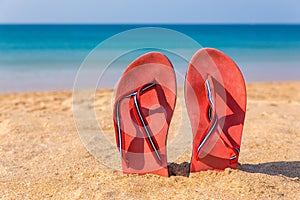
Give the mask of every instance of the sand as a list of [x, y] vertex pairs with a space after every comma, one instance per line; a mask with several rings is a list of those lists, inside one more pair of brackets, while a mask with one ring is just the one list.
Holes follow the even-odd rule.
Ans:
[[[17, 94], [4, 94], [0, 96], [0, 199], [294, 199], [300, 199], [300, 96], [300, 82], [288, 82], [286, 83], [255, 83], [247, 85], [248, 97], [248, 103], [245, 126], [243, 136], [238, 170], [227, 169], [223, 172], [208, 171], [191, 174], [189, 178], [181, 176], [173, 176], [166, 178], [153, 175], [124, 175], [119, 171], [105, 166], [87, 151], [77, 132], [72, 113], [72, 91]], [[113, 90], [101, 90], [97, 92], [95, 106], [97, 113], [97, 118], [102, 129], [108, 133], [113, 131], [110, 102], [113, 94]], [[177, 163], [188, 162], [190, 157], [190, 152], [186, 151], [181, 157], [177, 159]], [[176, 123], [173, 124], [170, 130], [170, 138], [175, 137], [173, 133], [176, 128]], [[176, 122], [176, 112], [173, 120]], [[175, 111], [178, 113], [182, 106]], [[182, 123], [188, 123], [187, 119]]]

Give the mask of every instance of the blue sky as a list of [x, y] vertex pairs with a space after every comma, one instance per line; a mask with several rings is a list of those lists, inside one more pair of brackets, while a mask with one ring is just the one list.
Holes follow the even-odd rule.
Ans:
[[149, 1], [137, 0], [108, 0], [104, 1], [100, 0], [0, 0], [0, 23], [249, 23], [253, 24], [262, 23], [296, 23], [300, 24], [300, 0], [177, 0], [153, 0]]

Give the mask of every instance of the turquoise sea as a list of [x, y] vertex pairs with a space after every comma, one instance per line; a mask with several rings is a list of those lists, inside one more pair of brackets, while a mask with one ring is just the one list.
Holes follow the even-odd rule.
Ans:
[[[159, 27], [166, 28], [181, 32], [194, 39], [204, 47], [211, 47], [219, 49], [232, 57], [240, 67], [244, 75], [247, 82], [268, 81], [287, 81], [300, 80], [300, 25], [0, 25], [0, 93], [72, 89], [76, 73], [86, 56], [102, 41], [118, 33], [135, 28], [144, 27]], [[107, 79], [103, 87], [113, 87], [115, 82], [123, 71], [116, 68], [114, 80]], [[174, 66], [180, 73], [184, 74], [187, 66], [182, 65]], [[181, 44], [174, 40], [174, 48], [186, 48], [185, 44]], [[118, 45], [108, 50], [112, 51], [117, 50]], [[105, 67], [99, 62], [95, 67]], [[130, 45], [131, 40], [122, 44], [125, 45]]]

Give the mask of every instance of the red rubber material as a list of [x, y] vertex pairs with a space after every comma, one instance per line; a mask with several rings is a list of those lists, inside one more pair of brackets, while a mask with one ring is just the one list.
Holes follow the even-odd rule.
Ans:
[[[236, 64], [225, 54], [215, 49], [206, 48], [198, 51], [192, 58], [187, 71], [185, 87], [185, 98], [193, 133], [193, 150], [190, 167], [190, 172], [195, 172], [205, 170], [223, 170], [227, 168], [237, 169], [238, 155], [240, 147], [246, 109], [246, 89], [244, 80], [241, 72]], [[199, 145], [203, 140], [213, 122], [209, 119], [208, 114], [210, 106], [207, 89], [205, 81], [210, 79], [215, 107], [215, 113], [218, 119], [216, 127], [203, 147], [199, 153], [198, 151]]]
[[[146, 136], [135, 106], [133, 97], [123, 99], [119, 107], [121, 119], [122, 139], [122, 168], [124, 173], [144, 174], [149, 173], [167, 177], [168, 176], [166, 142], [169, 126], [173, 113], [176, 101], [176, 84], [175, 73], [172, 65], [168, 58], [162, 54], [157, 52], [152, 52], [144, 55], [133, 61], [127, 68], [123, 74], [118, 84], [115, 96], [115, 100], [114, 113], [116, 113], [116, 106], [118, 99], [125, 95], [136, 91], [140, 91], [146, 85], [154, 82], [156, 83], [154, 87], [138, 94], [137, 97], [142, 116], [146, 119], [147, 126], [150, 130], [155, 143], [158, 147], [158, 151], [161, 158], [161, 163], [157, 158]], [[119, 139], [116, 118], [114, 114], [114, 122], [117, 145], [119, 148], [118, 139]]]

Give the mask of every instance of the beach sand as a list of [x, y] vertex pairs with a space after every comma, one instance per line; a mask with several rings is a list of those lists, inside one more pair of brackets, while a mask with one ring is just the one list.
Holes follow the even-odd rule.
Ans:
[[[72, 92], [50, 92], [15, 94], [0, 94], [0, 199], [294, 199], [300, 199], [300, 117], [300, 82], [288, 82], [286, 83], [253, 83], [247, 85], [248, 97], [247, 111], [238, 170], [227, 169], [223, 172], [208, 171], [191, 174], [189, 178], [181, 176], [173, 176], [166, 178], [153, 175], [123, 175], [120, 171], [106, 167], [87, 151], [77, 132], [72, 113]], [[104, 131], [113, 133], [113, 127], [111, 115], [111, 99], [113, 94], [113, 90], [98, 90], [96, 97], [95, 107], [99, 124]], [[173, 133], [176, 128], [176, 123], [179, 119], [175, 113], [170, 130], [170, 138], [175, 137]], [[190, 160], [190, 152], [186, 151], [178, 160], [178, 163]], [[177, 114], [183, 106], [176, 109]], [[182, 123], [189, 123], [186, 118]]]

